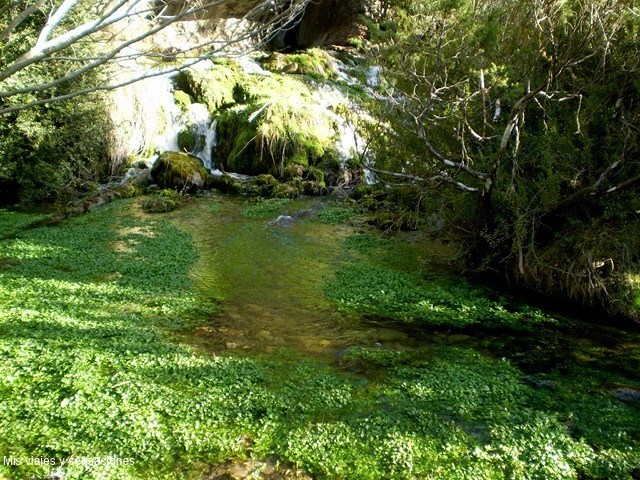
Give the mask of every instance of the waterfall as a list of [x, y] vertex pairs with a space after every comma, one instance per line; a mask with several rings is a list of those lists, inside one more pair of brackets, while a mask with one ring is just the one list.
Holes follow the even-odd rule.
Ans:
[[217, 120], [213, 120], [206, 106], [197, 102], [188, 106], [186, 115], [184, 115], [181, 127], [178, 134], [186, 128], [195, 140], [193, 148], [188, 153], [198, 157], [209, 171], [213, 171], [212, 151], [216, 144]]
[[[175, 85], [170, 75], [162, 75], [141, 81], [111, 93], [110, 114], [112, 129], [110, 140], [111, 155], [115, 162], [123, 162], [128, 158], [142, 154], [147, 158], [140, 158], [150, 167], [157, 158], [157, 155], [165, 152], [180, 151], [194, 155], [200, 159], [208, 170], [214, 170], [212, 151], [216, 144], [216, 123], [205, 105], [198, 103], [179, 106], [174, 99]], [[189, 144], [189, 151], [180, 147], [180, 135], [187, 131], [192, 140]]]
[[376, 88], [380, 86], [381, 82], [381, 67], [375, 65], [370, 67], [367, 73], [366, 84], [370, 87]]

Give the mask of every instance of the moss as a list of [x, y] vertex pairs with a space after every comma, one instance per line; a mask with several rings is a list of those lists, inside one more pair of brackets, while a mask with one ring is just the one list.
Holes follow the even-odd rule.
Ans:
[[273, 190], [272, 195], [276, 198], [295, 198], [299, 196], [301, 192], [299, 187], [296, 183], [292, 182], [288, 182], [277, 185]]
[[191, 151], [195, 148], [196, 140], [193, 135], [189, 128], [185, 128], [179, 132], [178, 137], [178, 146], [180, 150], [187, 151]]
[[194, 98], [196, 102], [205, 104], [211, 111], [215, 111], [225, 106], [233, 104], [235, 102], [233, 93], [235, 85], [244, 75], [237, 66], [231, 63], [218, 64], [213, 68], [205, 72], [201, 72], [189, 69], [180, 73], [177, 78], [176, 81], [180, 89]]
[[326, 195], [327, 191], [326, 187], [322, 183], [314, 181], [305, 181], [303, 184], [303, 192], [305, 195], [318, 196]]
[[158, 158], [151, 171], [151, 177], [157, 184], [164, 188], [170, 188], [179, 190], [194, 191], [202, 188], [209, 179], [210, 175], [198, 159], [185, 154], [174, 152], [165, 152]]
[[306, 173], [306, 178], [311, 181], [316, 182], [323, 185], [324, 187], [324, 173], [320, 169], [313, 167], [311, 167]]
[[190, 96], [185, 92], [181, 90], [177, 89], [174, 93], [174, 101], [183, 111], [187, 109], [188, 106], [192, 104], [192, 100]]
[[262, 174], [257, 177], [254, 186], [254, 193], [263, 197], [269, 197], [273, 196], [273, 192], [276, 187], [280, 184], [276, 178], [271, 175], [267, 174]]
[[286, 166], [284, 170], [283, 178], [288, 180], [296, 178], [302, 178], [304, 173], [304, 166], [298, 163], [292, 163]]
[[334, 78], [338, 72], [332, 58], [326, 51], [319, 49], [310, 49], [304, 52], [291, 54], [274, 53], [267, 57], [262, 59], [262, 63], [265, 68], [273, 72], [292, 74], [306, 75], [316, 79], [322, 79], [324, 80]]
[[266, 101], [245, 106], [236, 107], [227, 111], [220, 117], [218, 125], [218, 156], [227, 170], [252, 175], [263, 173], [268, 173], [281, 178], [288, 178], [285, 172], [287, 166], [294, 163], [305, 166], [316, 164], [324, 158], [326, 151], [332, 146], [336, 133], [332, 121], [321, 107], [310, 102], [304, 93], [308, 93], [308, 88], [297, 85], [303, 91], [291, 92], [287, 95], [273, 97]]
[[215, 176], [211, 177], [209, 184], [212, 188], [217, 189], [224, 193], [237, 194], [245, 193], [247, 191], [248, 187], [244, 185], [240, 182], [232, 177], [228, 175], [224, 174], [224, 175]]
[[170, 212], [176, 209], [180, 205], [180, 201], [177, 198], [160, 194], [156, 194], [146, 199], [142, 202], [141, 206], [144, 211], [148, 213], [163, 213]]

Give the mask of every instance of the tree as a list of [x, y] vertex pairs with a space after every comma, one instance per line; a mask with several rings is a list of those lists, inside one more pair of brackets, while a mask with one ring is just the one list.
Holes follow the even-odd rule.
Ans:
[[[383, 67], [397, 116], [389, 118], [399, 133], [390, 148], [405, 151], [400, 164], [389, 154], [386, 168], [373, 169], [383, 178], [393, 178], [430, 188], [448, 184], [464, 195], [445, 194], [448, 213], [465, 211], [466, 218], [455, 217], [456, 227], [465, 233], [475, 267], [503, 272], [546, 293], [567, 292], [577, 299], [612, 301], [608, 266], [615, 262], [618, 281], [640, 265], [640, 248], [630, 225], [638, 220], [637, 188], [640, 184], [640, 166], [637, 161], [640, 145], [640, 47], [637, 42], [640, 23], [635, 0], [480, 0], [429, 1], [393, 1], [386, 17], [369, 26], [372, 36], [385, 44], [376, 59]], [[597, 241], [600, 229], [617, 238], [614, 242]]]
[[[7, 113], [39, 105], [72, 98], [98, 90], [113, 89], [145, 77], [165, 74], [186, 68], [206, 58], [248, 41], [254, 46], [269, 39], [280, 28], [295, 25], [310, 0], [255, 0], [243, 3], [238, 11], [237, 3], [229, 0], [199, 0], [191, 2], [182, 0], [117, 0], [113, 1], [63, 0], [48, 2], [41, 0], [5, 0], [0, 6], [0, 46], [2, 50], [0, 61], [0, 113]], [[226, 17], [239, 17], [233, 28], [226, 32], [232, 36], [212, 35], [200, 43], [163, 51], [153, 43], [155, 36], [169, 27], [188, 20]], [[73, 81], [99, 68], [143, 58], [170, 63], [159, 68], [150, 68], [133, 78], [113, 81], [104, 80], [80, 89], [52, 96], [45, 93]], [[53, 77], [39, 75], [48, 64], [55, 64], [57, 72]], [[34, 95], [24, 102], [25, 95]], [[11, 101], [22, 95], [20, 101]]]

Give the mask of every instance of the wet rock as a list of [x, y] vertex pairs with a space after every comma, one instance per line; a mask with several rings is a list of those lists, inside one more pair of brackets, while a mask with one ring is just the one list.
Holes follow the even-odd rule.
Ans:
[[169, 188], [181, 191], [185, 191], [194, 192], [204, 187], [210, 177], [210, 175], [198, 159], [183, 153], [175, 152], [165, 152], [158, 158], [151, 171], [151, 177], [154, 182], [164, 188]]
[[614, 398], [622, 402], [640, 407], [640, 390], [635, 388], [624, 386], [626, 387], [620, 387], [614, 388], [609, 390], [609, 394]]
[[274, 221], [270, 222], [270, 225], [289, 225], [293, 223], [294, 223], [294, 218], [289, 215], [279, 215]]
[[553, 388], [554, 386], [554, 382], [548, 379], [542, 378], [536, 378], [532, 376], [525, 376], [523, 379], [526, 383], [536, 388], [544, 389]]

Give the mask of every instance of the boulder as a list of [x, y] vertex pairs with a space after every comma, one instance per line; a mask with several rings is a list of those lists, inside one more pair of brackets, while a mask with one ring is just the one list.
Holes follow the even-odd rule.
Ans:
[[624, 386], [618, 386], [617, 388], [613, 388], [609, 390], [609, 394], [614, 398], [622, 402], [640, 407], [640, 390], [632, 387]]
[[211, 176], [197, 158], [178, 152], [164, 152], [155, 163], [151, 171], [152, 180], [163, 188], [169, 188], [181, 191], [193, 192], [203, 188]]

